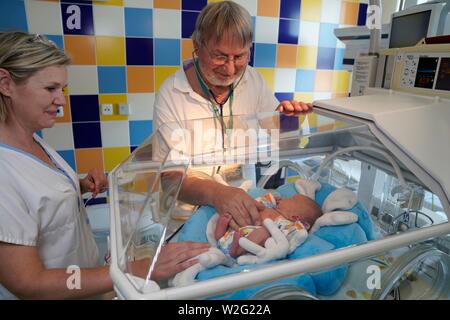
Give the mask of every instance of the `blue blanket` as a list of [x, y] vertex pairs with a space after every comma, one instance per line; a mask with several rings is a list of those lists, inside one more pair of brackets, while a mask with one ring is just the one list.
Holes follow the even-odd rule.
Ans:
[[[346, 225], [321, 227], [315, 234], [308, 236], [306, 241], [286, 258], [290, 259], [303, 258], [348, 246], [366, 242], [374, 238], [372, 225], [370, 217], [358, 202], [350, 211], [358, 215], [358, 222]], [[213, 298], [224, 299], [248, 299], [263, 288], [281, 284], [291, 284], [302, 288], [312, 294], [331, 295], [338, 290], [344, 281], [349, 267], [344, 265], [325, 272], [296, 276], [225, 294]], [[199, 209], [184, 225], [179, 236], [178, 241], [208, 242], [206, 235], [206, 227], [209, 220], [215, 213], [215, 209], [205, 205]], [[257, 269], [280, 261], [274, 261], [260, 265], [249, 265], [230, 268], [222, 265], [200, 272], [197, 277], [199, 281], [240, 272], [244, 269]], [[321, 206], [326, 198], [336, 187], [323, 183], [321, 188], [315, 195], [316, 202]], [[276, 191], [284, 198], [288, 198], [298, 193], [292, 182], [279, 187]], [[263, 195], [269, 191], [265, 189], [255, 188], [248, 191], [253, 198]]]

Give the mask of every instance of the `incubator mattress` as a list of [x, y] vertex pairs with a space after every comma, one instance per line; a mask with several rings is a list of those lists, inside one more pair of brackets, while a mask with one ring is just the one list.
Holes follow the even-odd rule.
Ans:
[[[287, 259], [298, 259], [356, 244], [362, 243], [373, 239], [373, 232], [371, 220], [367, 213], [358, 202], [350, 211], [358, 215], [358, 222], [346, 225], [321, 227], [316, 233], [309, 235], [306, 241], [287, 257]], [[344, 281], [348, 270], [347, 264], [325, 272], [302, 275], [280, 280], [214, 297], [218, 299], [248, 299], [261, 290], [273, 285], [286, 284], [298, 286], [314, 295], [332, 295], [338, 290]], [[208, 242], [206, 236], [206, 227], [209, 220], [215, 213], [215, 209], [205, 205], [199, 209], [184, 225], [179, 236], [178, 241]], [[260, 265], [249, 265], [233, 267], [232, 268], [220, 265], [210, 269], [200, 272], [197, 277], [199, 281], [240, 272], [244, 270], [254, 269], [281, 262], [275, 261]], [[321, 189], [316, 192], [316, 201], [321, 207], [328, 194], [335, 190], [333, 186], [322, 183]], [[276, 189], [283, 198], [289, 198], [297, 193], [293, 183], [288, 183]], [[263, 195], [270, 190], [256, 188], [248, 191], [253, 198]]]

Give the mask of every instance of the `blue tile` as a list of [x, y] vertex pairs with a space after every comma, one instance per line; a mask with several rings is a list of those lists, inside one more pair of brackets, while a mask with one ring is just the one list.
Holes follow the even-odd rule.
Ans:
[[336, 51], [335, 56], [334, 69], [337, 70], [342, 70], [343, 68], [343, 62], [345, 54], [345, 49], [343, 48], [337, 48]]
[[311, 70], [297, 69], [296, 74], [296, 87], [295, 91], [298, 92], [314, 92], [315, 84], [315, 74], [316, 74], [315, 70]]
[[256, 43], [255, 46], [255, 67], [261, 67], [274, 68], [276, 65], [276, 59], [277, 45], [275, 44], [266, 44]]
[[149, 38], [126, 38], [126, 55], [127, 65], [153, 65], [153, 39]]
[[199, 13], [197, 12], [186, 11], [182, 11], [182, 38], [190, 38], [195, 28], [195, 25], [197, 17]]
[[64, 50], [64, 45], [63, 36], [59, 35], [46, 35], [46, 36], [49, 40], [54, 42], [60, 49]]
[[75, 148], [98, 148], [102, 147], [101, 134], [100, 122], [88, 122], [84, 123], [72, 123], [74, 139]]
[[60, 156], [70, 165], [72, 169], [76, 172], [77, 169], [76, 168], [75, 159], [74, 150], [64, 150], [60, 151], [57, 151]]
[[186, 10], [201, 11], [202, 8], [207, 5], [207, 0], [182, 0], [182, 10]]
[[367, 14], [368, 4], [360, 3], [359, 6], [358, 20], [357, 25], [360, 26], [365, 26], [366, 24]]
[[278, 100], [280, 102], [287, 100], [291, 101], [292, 99], [293, 101], [294, 94], [292, 93], [287, 93], [277, 92], [276, 91], [275, 96]]
[[278, 41], [279, 43], [298, 44], [299, 30], [299, 20], [292, 20], [280, 19], [279, 26], [279, 32]]
[[155, 65], [176, 66], [180, 65], [180, 40], [176, 39], [155, 39]]
[[125, 32], [126, 36], [137, 37], [144, 37], [153, 38], [153, 13], [151, 9], [127, 8], [125, 8]]
[[250, 56], [249, 63], [247, 63], [251, 66], [254, 66], [255, 48], [255, 44], [253, 42], [250, 49]]
[[149, 137], [152, 132], [152, 121], [150, 120], [148, 121], [130, 121], [129, 123], [130, 137], [130, 145], [135, 146], [139, 146], [145, 139]]
[[317, 69], [333, 70], [334, 69], [335, 55], [336, 49], [334, 48], [324, 48], [320, 47], [318, 48]]
[[102, 93], [127, 93], [126, 86], [126, 71], [125, 67], [119, 66], [121, 67], [97, 66], [98, 70], [99, 92]]
[[90, 201], [88, 203], [88, 206], [100, 204], [106, 204], [107, 202], [107, 197], [96, 197], [96, 198], [84, 199], [83, 200], [85, 203], [86, 205], [86, 201]]
[[92, 9], [92, 5], [88, 5], [68, 4], [61, 3], [61, 10], [64, 34], [87, 35], [93, 35], [94, 33], [93, 13]]
[[300, 17], [301, 0], [281, 0], [280, 3], [280, 18], [299, 19]]
[[92, 0], [60, 0], [61, 3], [70, 3], [75, 4], [73, 3], [78, 4], [87, 4], [92, 3]]
[[36, 134], [40, 137], [43, 138], [43, 135], [41, 130], [37, 131], [36, 130]]
[[99, 109], [99, 103], [97, 95], [70, 95], [70, 104], [71, 110], [72, 122], [98, 121], [100, 120]]
[[337, 39], [334, 33], [334, 30], [339, 26], [336, 24], [321, 23], [320, 25], [319, 38], [319, 47], [322, 47], [335, 48], [337, 44]]
[[12, 1], [0, 0], [0, 31], [6, 31], [19, 30], [27, 32], [28, 30], [26, 14], [24, 3], [24, 1]]
[[137, 147], [139, 146], [130, 146], [130, 153], [133, 153], [135, 149], [139, 148]]
[[286, 116], [282, 114], [280, 117], [280, 133], [298, 130], [299, 128], [299, 121], [297, 116]]

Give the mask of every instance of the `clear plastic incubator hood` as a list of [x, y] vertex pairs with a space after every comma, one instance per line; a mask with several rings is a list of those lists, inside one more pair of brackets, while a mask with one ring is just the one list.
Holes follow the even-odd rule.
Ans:
[[[126, 299], [448, 299], [450, 282], [450, 226], [448, 219], [450, 212], [450, 101], [379, 89], [359, 97], [316, 101], [313, 114], [289, 117], [273, 113], [225, 118], [221, 121], [215, 118], [165, 124], [110, 173], [111, 239], [111, 259], [110, 272], [118, 298]], [[184, 285], [174, 285], [171, 280], [158, 283], [150, 280], [161, 249], [167, 242], [184, 241], [206, 241], [206, 224], [216, 210], [208, 206], [194, 206], [180, 201], [180, 187], [186, 178], [217, 179], [217, 174], [228, 184], [237, 186], [248, 179], [252, 184], [248, 194], [254, 197], [275, 189], [283, 196], [292, 196], [293, 184], [300, 179], [318, 181], [322, 187], [315, 192], [315, 201], [321, 206], [332, 191], [344, 188], [356, 194], [357, 203], [346, 210], [357, 215], [357, 221], [342, 225], [326, 225], [309, 234], [305, 242], [284, 258], [260, 264], [220, 265], [200, 270], [192, 282]], [[145, 272], [135, 266], [146, 265]]]

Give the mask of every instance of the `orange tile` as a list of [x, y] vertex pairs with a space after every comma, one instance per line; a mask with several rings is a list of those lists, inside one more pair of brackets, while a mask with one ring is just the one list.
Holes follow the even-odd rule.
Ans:
[[103, 153], [101, 148], [93, 148], [91, 149], [75, 149], [75, 153], [77, 168], [77, 173], [81, 174], [88, 173], [90, 169], [97, 168], [101, 170], [104, 171], [103, 160]]
[[182, 61], [190, 59], [192, 59], [193, 44], [191, 39], [182, 39]]
[[343, 1], [341, 7], [341, 13], [340, 22], [341, 24], [352, 25], [357, 25], [358, 14], [359, 8], [359, 4], [345, 1]]
[[77, 65], [96, 65], [95, 42], [95, 36], [87, 36], [65, 35], [64, 38], [64, 43], [65, 51], [69, 53], [72, 59], [72, 64]]
[[56, 123], [66, 123], [71, 122], [71, 114], [70, 109], [69, 98], [66, 94], [65, 99], [66, 103], [65, 104], [63, 107], [63, 111], [64, 113], [63, 117], [57, 118], [56, 119]]
[[181, 0], [154, 0], [153, 7], [156, 8], [175, 9], [181, 9]]
[[153, 67], [149, 66], [128, 66], [126, 71], [127, 75], [128, 92], [133, 93], [154, 92], [154, 76]]
[[260, 16], [279, 17], [280, 4], [280, 0], [258, 0], [257, 7], [257, 15]]
[[329, 70], [317, 70], [316, 72], [315, 91], [318, 92], [331, 92], [333, 87], [333, 71]]
[[295, 45], [291, 45], [279, 44], [277, 50], [277, 67], [284, 68], [296, 68], [297, 66], [297, 46]]

